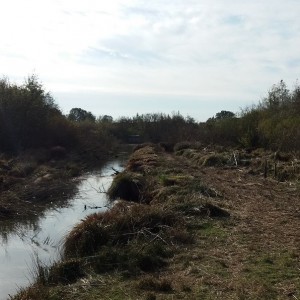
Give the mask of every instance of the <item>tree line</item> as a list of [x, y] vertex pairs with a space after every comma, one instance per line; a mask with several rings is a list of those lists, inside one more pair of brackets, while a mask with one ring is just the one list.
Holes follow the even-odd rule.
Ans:
[[140, 142], [148, 142], [173, 144], [183, 141], [196, 141], [205, 143], [247, 147], [263, 147], [272, 149], [291, 150], [300, 150], [300, 88], [297, 84], [291, 92], [282, 80], [269, 90], [267, 96], [256, 105], [242, 110], [237, 114], [224, 110], [204, 122], [198, 122], [190, 116], [184, 117], [179, 112], [171, 114], [156, 113], [150, 114], [137, 114], [132, 117], [121, 117], [115, 120], [110, 115], [96, 116], [92, 113], [81, 108], [72, 108], [68, 114], [64, 115], [55, 102], [51, 94], [46, 91], [36, 76], [32, 75], [27, 78], [23, 84], [19, 85], [12, 83], [6, 78], [0, 79], [0, 152], [6, 152], [17, 153], [27, 149], [36, 148], [47, 148], [59, 145], [71, 149], [80, 151], [95, 148], [106, 150], [116, 143], [128, 143], [131, 136], [137, 136]]
[[94, 123], [93, 115], [82, 110], [78, 109], [71, 110], [69, 115], [64, 115], [55, 102], [51, 94], [46, 91], [35, 75], [32, 75], [27, 78], [23, 84], [19, 85], [12, 83], [6, 78], [0, 79], [0, 152], [6, 152], [16, 154], [28, 149], [49, 148], [57, 146], [62, 146], [68, 149], [80, 151], [95, 148], [106, 150], [111, 146], [112, 142], [107, 133], [101, 128]]
[[295, 151], [300, 150], [300, 87], [297, 83], [292, 91], [288, 89], [284, 81], [281, 80], [278, 84], [274, 84], [268, 92], [267, 96], [257, 103], [259, 104], [241, 110], [239, 114], [218, 114], [214, 117], [209, 119], [205, 123], [201, 125], [202, 129], [203, 137], [207, 142], [225, 144], [239, 145], [244, 147], [253, 148], [261, 147], [274, 150]]

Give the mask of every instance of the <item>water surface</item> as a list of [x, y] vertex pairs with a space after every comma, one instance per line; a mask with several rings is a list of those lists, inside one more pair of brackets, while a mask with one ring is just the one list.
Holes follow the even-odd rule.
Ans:
[[20, 223], [7, 222], [0, 222], [0, 300], [7, 299], [9, 294], [14, 295], [18, 288], [27, 286], [33, 280], [33, 274], [34, 264], [37, 256], [44, 263], [48, 264], [58, 259], [60, 255], [62, 242], [64, 237], [73, 227], [77, 223], [88, 215], [95, 212], [106, 210], [110, 206], [105, 193], [110, 185], [113, 177], [114, 170], [122, 170], [122, 160], [118, 159], [107, 163], [100, 171], [87, 174], [84, 176], [78, 185], [78, 191], [76, 195], [66, 203], [64, 207], [56, 207], [48, 210], [39, 218]]

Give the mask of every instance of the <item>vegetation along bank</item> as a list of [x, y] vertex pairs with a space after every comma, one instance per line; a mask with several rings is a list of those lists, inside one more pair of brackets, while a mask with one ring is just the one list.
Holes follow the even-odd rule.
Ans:
[[299, 298], [299, 214], [300, 89], [298, 85], [290, 92], [283, 81], [272, 87], [259, 103], [238, 113], [223, 110], [204, 122], [198, 122], [189, 116], [183, 117], [180, 113], [166, 114], [144, 114], [116, 119], [106, 115], [97, 117], [81, 108], [74, 108], [65, 116], [33, 74], [21, 85], [11, 83], [5, 78], [0, 81], [0, 221], [17, 220], [33, 215], [38, 216], [44, 209], [68, 198], [76, 191], [74, 178], [86, 171], [95, 168], [113, 154], [117, 146], [131, 141], [151, 143], [138, 146], [130, 158], [124, 172], [117, 174], [111, 187], [107, 192], [114, 204], [113, 208], [106, 212], [89, 216], [73, 228], [66, 238], [62, 260], [49, 268], [37, 264], [35, 284], [22, 291], [12, 299], [276, 299]]
[[299, 157], [289, 154], [258, 149], [252, 151], [184, 142], [176, 144], [172, 151], [159, 145], [145, 144], [137, 147], [131, 156], [124, 171], [116, 175], [112, 185], [107, 192], [111, 199], [117, 201], [111, 210], [89, 216], [74, 227], [65, 239], [63, 259], [49, 268], [38, 266], [36, 282], [30, 287], [19, 292], [13, 299], [278, 299], [299, 298], [299, 250], [300, 243], [298, 231], [300, 224], [299, 206], [300, 190], [299, 186], [300, 168]]

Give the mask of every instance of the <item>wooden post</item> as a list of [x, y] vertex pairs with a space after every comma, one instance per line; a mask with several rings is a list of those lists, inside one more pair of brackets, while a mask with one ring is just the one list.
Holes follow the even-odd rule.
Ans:
[[268, 163], [266, 158], [265, 157], [264, 166], [264, 178], [267, 178], [268, 168]]
[[236, 168], [238, 166], [238, 162], [236, 157], [235, 152], [233, 152], [233, 156]]

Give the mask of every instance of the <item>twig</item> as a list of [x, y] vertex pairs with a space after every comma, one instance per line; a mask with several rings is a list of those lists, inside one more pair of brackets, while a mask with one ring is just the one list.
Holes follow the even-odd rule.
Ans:
[[97, 192], [98, 193], [100, 193], [107, 194], [107, 190], [106, 192], [104, 185], [102, 183], [102, 187], [99, 187], [98, 189], [93, 186], [92, 185], [90, 182], [88, 182], [91, 188]]
[[158, 238], [166, 244], [168, 245], [168, 244], [159, 234], [155, 234], [148, 230], [149, 229], [144, 228], [144, 230], [153, 236], [155, 237], [149, 242], [151, 243], [152, 242], [157, 238]]
[[113, 175], [118, 175], [120, 172], [113, 167], [110, 168], [116, 173]]

